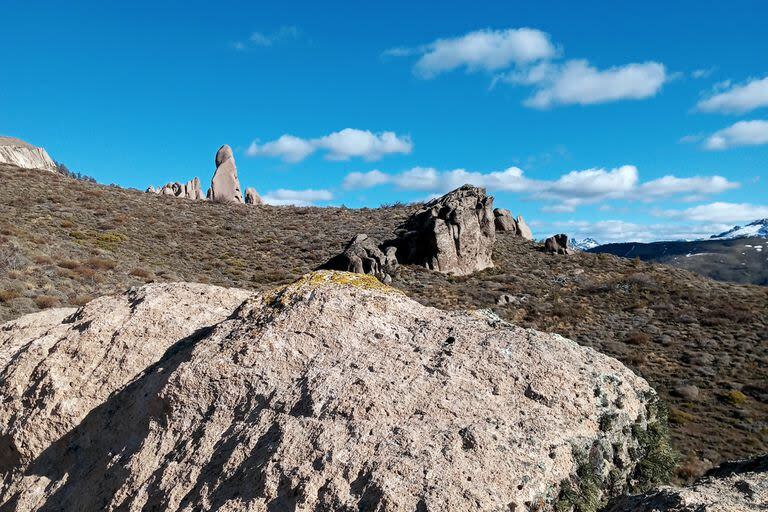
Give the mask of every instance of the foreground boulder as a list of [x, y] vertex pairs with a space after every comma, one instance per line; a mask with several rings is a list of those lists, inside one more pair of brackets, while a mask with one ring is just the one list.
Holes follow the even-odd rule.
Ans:
[[495, 230], [498, 232], [509, 232], [513, 234], [517, 232], [517, 223], [509, 210], [497, 208], [493, 210]]
[[493, 266], [492, 253], [495, 236], [493, 205], [493, 198], [487, 195], [485, 189], [468, 185], [464, 186], [425, 204], [423, 208], [408, 219], [397, 231], [398, 239], [392, 243], [398, 246], [398, 257], [402, 263], [411, 263], [444, 273], [456, 275], [466, 275]]
[[45, 149], [34, 146], [16, 138], [0, 136], [0, 163], [7, 164], [27, 169], [37, 169], [55, 171], [57, 167], [55, 163], [48, 154]]
[[217, 152], [215, 159], [216, 170], [213, 176], [210, 188], [208, 192], [208, 198], [215, 202], [230, 202], [243, 203], [243, 199], [233, 153], [231, 149], [228, 145], [223, 145]]
[[709, 471], [692, 485], [684, 488], [665, 487], [637, 496], [633, 496], [622, 499], [609, 508], [609, 512], [748, 512], [764, 511], [768, 509], [768, 454], [752, 459], [725, 463]]
[[372, 275], [386, 283], [391, 282], [393, 275], [397, 268], [396, 250], [395, 246], [382, 247], [377, 241], [366, 234], [358, 234], [351, 240], [340, 254], [332, 258], [322, 266], [323, 269], [336, 270]]
[[3, 402], [0, 424], [9, 426], [1, 439], [5, 475], [0, 487], [0, 508], [23, 510], [384, 510], [388, 511], [574, 509], [582, 498], [597, 504], [645, 476], [644, 470], [655, 463], [660, 446], [653, 392], [646, 382], [615, 360], [559, 336], [506, 325], [487, 312], [444, 312], [420, 305], [368, 275], [321, 271], [307, 275], [292, 285], [234, 304], [249, 294], [199, 285], [149, 285], [122, 297], [99, 299], [79, 310], [48, 310], [1, 326], [0, 362], [10, 400]]
[[0, 333], [0, 397], [0, 469], [3, 473], [26, 465], [78, 424], [96, 407], [103, 403], [112, 392], [121, 389], [144, 370], [159, 360], [167, 349], [179, 341], [195, 334], [198, 330], [223, 320], [250, 294], [242, 290], [183, 283], [148, 285], [119, 297], [105, 297], [94, 300], [79, 310], [71, 308], [54, 309], [28, 315], [4, 325]]
[[568, 245], [568, 236], [565, 234], [558, 234], [553, 236], [546, 239], [544, 247], [545, 252], [552, 254], [559, 254], [566, 255], [570, 253]]

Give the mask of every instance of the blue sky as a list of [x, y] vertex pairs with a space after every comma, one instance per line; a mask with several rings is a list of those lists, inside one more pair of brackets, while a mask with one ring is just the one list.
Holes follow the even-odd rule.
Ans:
[[242, 187], [253, 186], [270, 201], [357, 206], [426, 199], [467, 181], [486, 186], [499, 205], [527, 218], [539, 237], [563, 230], [577, 237], [592, 236], [601, 241], [663, 239], [700, 236], [768, 214], [768, 30], [768, 6], [762, 2], [513, 2], [363, 3], [305, 2], [220, 2], [215, 6], [200, 2], [64, 3], [4, 1], [4, 27], [0, 38], [0, 132], [44, 146], [55, 159], [102, 182], [140, 188], [199, 176], [206, 185], [212, 176], [215, 150], [226, 142], [234, 148]]

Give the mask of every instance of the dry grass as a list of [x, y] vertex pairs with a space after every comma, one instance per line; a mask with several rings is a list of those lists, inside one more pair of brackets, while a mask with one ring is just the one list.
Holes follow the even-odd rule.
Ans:
[[[518, 238], [499, 235], [494, 254], [495, 267], [468, 277], [449, 277], [417, 267], [403, 267], [392, 283], [417, 301], [445, 309], [492, 308], [504, 319], [527, 327], [556, 332], [615, 357], [648, 379], [676, 414], [672, 427], [673, 440], [687, 462], [684, 475], [722, 460], [753, 455], [768, 450], [768, 288], [714, 282], [681, 269], [622, 259], [604, 254], [576, 254], [568, 257], [548, 256]], [[0, 302], [0, 322], [53, 305], [78, 306], [93, 298], [153, 281], [192, 281], [260, 290], [291, 282], [335, 255], [354, 234], [363, 232], [385, 240], [412, 209], [401, 205], [379, 209], [303, 208], [212, 204], [95, 185], [52, 174], [0, 167]], [[693, 404], [669, 392], [682, 382], [697, 385], [702, 393]], [[496, 299], [503, 293], [525, 298], [518, 305], [496, 306]], [[740, 395], [724, 395], [723, 390], [739, 390]]]

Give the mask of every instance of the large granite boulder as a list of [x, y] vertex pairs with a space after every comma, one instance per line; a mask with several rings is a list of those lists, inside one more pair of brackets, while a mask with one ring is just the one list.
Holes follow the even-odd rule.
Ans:
[[486, 189], [465, 185], [425, 204], [423, 208], [411, 216], [397, 231], [398, 238], [391, 243], [398, 246], [398, 258], [401, 262], [415, 264], [444, 273], [456, 275], [466, 275], [493, 266], [492, 253], [495, 236], [493, 205], [493, 197], [486, 195]]
[[35, 169], [55, 171], [57, 167], [55, 163], [48, 154], [44, 148], [36, 147], [17, 138], [0, 136], [0, 163], [7, 164], [26, 169]]
[[768, 454], [751, 459], [725, 463], [709, 471], [692, 485], [682, 488], [665, 486], [644, 494], [621, 499], [610, 507], [607, 512], [753, 512], [768, 510]]
[[216, 169], [212, 179], [211, 186], [208, 192], [208, 198], [215, 202], [230, 202], [243, 203], [243, 199], [233, 153], [231, 149], [228, 145], [223, 145], [217, 152], [215, 159]]
[[158, 189], [151, 186], [146, 189], [146, 193], [155, 193], [161, 195], [172, 196], [181, 198], [196, 199], [204, 199], [200, 185], [200, 180], [196, 177], [185, 184], [178, 182], [169, 183]]
[[258, 193], [253, 187], [247, 187], [245, 194], [245, 204], [259, 205], [263, 204], [263, 200]]
[[514, 234], [517, 232], [517, 224], [515, 219], [509, 210], [497, 208], [493, 210], [495, 230], [498, 232], [510, 232]]
[[332, 258], [320, 268], [324, 269], [345, 271], [373, 275], [385, 283], [389, 283], [393, 274], [397, 270], [398, 262], [396, 256], [396, 247], [390, 246], [382, 248], [380, 243], [366, 234], [358, 234], [351, 240], [340, 254]]
[[533, 241], [533, 235], [531, 230], [521, 215], [518, 215], [516, 223], [517, 229], [517, 235], [527, 240]]
[[583, 497], [596, 505], [621, 492], [656, 460], [657, 438], [656, 396], [647, 383], [616, 360], [561, 337], [503, 323], [489, 312], [447, 312], [423, 306], [368, 275], [321, 271], [263, 295], [183, 283], [144, 286], [125, 295], [98, 299], [80, 309], [53, 309], [26, 316], [0, 327], [0, 465], [0, 508], [12, 510], [375, 510], [400, 511], [573, 509], [572, 501]]
[[570, 253], [568, 245], [568, 236], [565, 234], [558, 234], [553, 236], [546, 239], [544, 247], [545, 252], [552, 254], [557, 254], [566, 255]]

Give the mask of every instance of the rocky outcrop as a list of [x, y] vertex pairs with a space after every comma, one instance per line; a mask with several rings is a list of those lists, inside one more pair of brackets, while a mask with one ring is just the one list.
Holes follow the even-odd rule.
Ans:
[[752, 459], [726, 463], [709, 471], [692, 485], [684, 488], [664, 487], [641, 495], [624, 498], [609, 508], [607, 512], [752, 512], [765, 511], [768, 507], [768, 455]]
[[254, 188], [248, 187], [245, 193], [245, 204], [259, 205], [263, 204], [263, 200]]
[[398, 264], [395, 246], [382, 247], [380, 243], [366, 234], [358, 234], [351, 240], [340, 254], [332, 258], [320, 268], [373, 275], [384, 283], [391, 283], [392, 277], [397, 268]]
[[44, 149], [37, 147], [15, 138], [0, 136], [0, 163], [8, 164], [22, 168], [31, 169], [37, 169], [55, 171], [57, 167], [55, 163]]
[[157, 193], [155, 194], [198, 200], [205, 199], [202, 193], [199, 179], [196, 177], [185, 184], [178, 182], [169, 183], [158, 189], [151, 186], [146, 189], [146, 193]]
[[557, 234], [545, 240], [544, 248], [545, 252], [552, 254], [557, 254], [566, 255], [570, 253], [568, 245], [568, 236], [565, 234]]
[[23, 510], [377, 510], [527, 510], [527, 504], [564, 510], [583, 495], [594, 504], [619, 491], [647, 465], [658, 445], [647, 441], [655, 431], [654, 394], [646, 382], [615, 360], [559, 336], [511, 326], [487, 312], [447, 312], [425, 307], [367, 275], [323, 271], [310, 274], [293, 284], [259, 296], [201, 285], [149, 285], [122, 297], [98, 300], [79, 310], [47, 310], [0, 327], [0, 364], [4, 399], [1, 404], [3, 479], [0, 486], [0, 508]]
[[517, 235], [527, 240], [532, 241], [533, 239], [533, 235], [531, 230], [521, 215], [518, 215], [516, 222], [517, 231]]
[[231, 148], [225, 144], [218, 150], [215, 158], [216, 170], [213, 176], [210, 188], [208, 192], [208, 198], [215, 202], [230, 202], [243, 203], [243, 199], [234, 158]]
[[425, 204], [423, 208], [410, 217], [396, 232], [398, 237], [392, 244], [397, 246], [399, 260], [403, 263], [411, 263], [444, 273], [456, 275], [466, 275], [493, 266], [492, 253], [495, 236], [493, 205], [493, 197], [487, 196], [485, 189], [468, 185], [464, 186]]
[[497, 208], [493, 210], [494, 214], [494, 220], [495, 230], [498, 232], [506, 232], [517, 233], [517, 226], [516, 221], [509, 210]]

